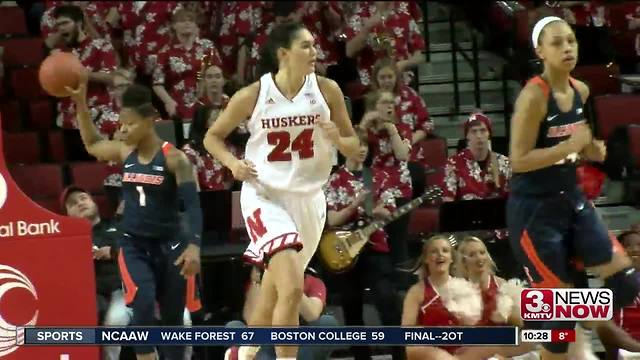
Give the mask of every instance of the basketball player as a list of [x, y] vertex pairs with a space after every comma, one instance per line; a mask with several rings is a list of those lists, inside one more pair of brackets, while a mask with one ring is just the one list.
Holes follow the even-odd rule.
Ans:
[[[605, 286], [613, 290], [615, 307], [620, 308], [632, 302], [639, 290], [638, 275], [632, 267], [630, 260], [615, 238], [609, 236], [607, 229], [597, 214], [593, 205], [578, 188], [576, 177], [576, 159], [581, 158], [592, 161], [603, 161], [606, 155], [605, 143], [594, 139], [582, 112], [590, 90], [583, 82], [571, 78], [570, 74], [577, 62], [578, 44], [571, 28], [562, 18], [546, 17], [537, 22], [533, 30], [532, 40], [537, 56], [544, 62], [544, 73], [530, 80], [519, 95], [512, 121], [511, 146], [511, 160], [514, 173], [507, 214], [511, 243], [515, 256], [523, 266], [533, 287], [572, 287], [574, 272], [568, 259], [573, 256], [582, 258], [585, 266], [604, 280]], [[541, 353], [544, 360], [566, 358], [567, 344], [545, 343]], [[548, 329], [573, 327], [566, 322], [545, 322], [542, 326]]]
[[[89, 110], [86, 103], [86, 74], [83, 74], [83, 80], [77, 90], [67, 89], [76, 105], [81, 136], [88, 153], [103, 161], [115, 161], [123, 163], [122, 193], [125, 206], [120, 226], [123, 236], [119, 244], [121, 248], [118, 260], [122, 279], [125, 287], [125, 300], [133, 309], [132, 326], [155, 326], [154, 312], [156, 301], [160, 307], [161, 325], [174, 326], [182, 325], [185, 305], [191, 310], [197, 301], [192, 294], [184, 295], [187, 288], [195, 292], [194, 278], [200, 267], [200, 241], [202, 225], [200, 206], [191, 164], [185, 154], [168, 143], [161, 140], [155, 132], [153, 122], [159, 115], [151, 103], [151, 90], [139, 85], [132, 85], [122, 94], [122, 108], [120, 112], [121, 131], [125, 141], [111, 141], [101, 138], [89, 116]], [[141, 346], [135, 348], [138, 360], [156, 360], [156, 354], [153, 347]], [[183, 360], [184, 347], [168, 347], [162, 349], [166, 359]], [[189, 225], [186, 234], [180, 233], [179, 220], [180, 200], [183, 200]]]
[[[268, 269], [264, 274], [258, 303], [249, 320], [249, 326], [298, 326], [298, 309], [302, 293], [304, 271], [316, 250], [326, 219], [326, 205], [322, 187], [328, 179], [335, 157], [334, 147], [347, 157], [356, 157], [359, 151], [359, 141], [352, 127], [341, 90], [334, 81], [314, 75], [316, 54], [313, 35], [298, 23], [284, 23], [274, 26], [261, 56], [264, 75], [256, 82], [238, 91], [232, 98], [224, 111], [208, 131], [205, 142], [208, 151], [230, 169], [237, 180], [244, 181], [241, 196], [241, 207], [251, 241], [243, 257], [249, 262]], [[246, 148], [245, 159], [237, 159], [227, 148], [223, 140], [245, 119], [249, 119], [248, 126], [250, 136]], [[298, 349], [294, 347], [276, 347], [278, 359], [294, 359]]]

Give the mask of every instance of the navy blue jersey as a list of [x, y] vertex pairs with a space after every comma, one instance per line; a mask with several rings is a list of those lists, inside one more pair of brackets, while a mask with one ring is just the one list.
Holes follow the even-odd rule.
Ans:
[[[548, 167], [524, 173], [514, 173], [511, 182], [511, 192], [515, 195], [547, 195], [576, 190], [578, 186], [576, 168], [577, 154], [573, 154], [558, 163]], [[546, 81], [538, 76], [529, 81], [540, 86], [548, 100], [547, 113], [540, 125], [535, 148], [547, 148], [552, 147], [569, 138], [577, 126], [586, 121], [583, 115], [583, 105], [580, 94], [573, 83], [574, 79], [569, 79], [574, 92], [574, 98], [572, 108], [567, 112], [562, 112], [551, 93], [550, 87]]]
[[165, 155], [173, 145], [166, 142], [148, 165], [140, 163], [136, 149], [126, 159], [123, 166], [122, 192], [124, 203], [124, 210], [121, 222], [121, 230], [127, 233], [144, 237], [173, 239], [174, 235], [179, 230], [179, 199], [175, 177], [167, 168]]

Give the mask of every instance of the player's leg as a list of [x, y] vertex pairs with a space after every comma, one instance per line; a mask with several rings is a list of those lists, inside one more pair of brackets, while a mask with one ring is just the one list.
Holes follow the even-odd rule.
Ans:
[[614, 305], [616, 309], [623, 307], [633, 302], [640, 291], [640, 276], [633, 266], [631, 260], [613, 234], [609, 233], [605, 225], [600, 218], [592, 204], [582, 197], [576, 201], [575, 240], [576, 255], [583, 259], [585, 267], [598, 275], [604, 282], [606, 287], [611, 289], [614, 294]]
[[[571, 208], [566, 200], [561, 197], [542, 199], [535, 199], [513, 196], [509, 199], [507, 212], [511, 247], [516, 260], [523, 266], [530, 285], [535, 288], [547, 288], [570, 287], [573, 280], [573, 271], [569, 263], [569, 237], [572, 217]], [[544, 343], [540, 353], [543, 360], [558, 360], [567, 358], [568, 343]], [[565, 329], [574, 327], [576, 323], [552, 321], [545, 321], [544, 323], [532, 322], [525, 322], [526, 327], [542, 329]]]
[[[266, 268], [261, 285], [258, 304], [251, 312], [249, 325], [297, 326], [299, 319], [299, 303], [302, 297], [303, 277], [303, 269], [301, 257], [298, 251], [302, 250], [303, 244], [298, 228], [292, 219], [292, 213], [286, 210], [283, 205], [283, 198], [292, 195], [273, 192], [267, 194], [258, 192], [252, 184], [244, 182], [241, 197], [241, 206], [246, 225], [251, 241], [244, 254], [245, 260]], [[288, 347], [280, 357], [295, 357], [297, 351], [295, 347]], [[244, 353], [247, 347], [241, 347], [240, 353]]]
[[[133, 315], [130, 324], [132, 326], [151, 326], [155, 324], [154, 314], [156, 294], [156, 284], [155, 277], [152, 266], [152, 260], [149, 255], [148, 244], [139, 239], [135, 239], [126, 233], [122, 242], [118, 259], [118, 263], [124, 287], [125, 294], [124, 295], [125, 301], [132, 309]], [[155, 360], [157, 357], [154, 347], [150, 346], [135, 346], [134, 349], [138, 360]]]
[[[104, 326], [109, 326], [120, 327], [129, 325], [131, 318], [131, 310], [126, 305], [122, 290], [117, 290], [112, 293], [108, 309], [104, 319]], [[121, 348], [120, 346], [105, 346], [103, 349], [103, 360], [118, 360], [120, 356]]]
[[[175, 260], [179, 257], [186, 248], [188, 243], [184, 241], [177, 248], [173, 249], [171, 245], [178, 242], [178, 240], [171, 239], [175, 241], [169, 241], [156, 247], [156, 266], [155, 270], [158, 275], [157, 285], [158, 293], [157, 299], [160, 312], [160, 324], [166, 326], [184, 326], [184, 313], [187, 299], [194, 302], [196, 298], [195, 275], [187, 281], [180, 273], [180, 267], [174, 265]], [[185, 346], [168, 346], [161, 349], [164, 359], [169, 360], [184, 360]], [[191, 293], [187, 294], [187, 287], [191, 288]], [[187, 286], [187, 282], [191, 282], [191, 286]]]
[[[302, 263], [302, 258], [296, 250], [292, 249], [284, 249], [274, 254], [269, 260], [268, 266], [277, 292], [277, 297], [273, 313], [272, 325], [275, 327], [299, 326], [299, 308], [303, 293], [304, 273]], [[278, 358], [295, 359], [297, 354], [297, 347], [287, 346], [277, 346], [276, 351]]]

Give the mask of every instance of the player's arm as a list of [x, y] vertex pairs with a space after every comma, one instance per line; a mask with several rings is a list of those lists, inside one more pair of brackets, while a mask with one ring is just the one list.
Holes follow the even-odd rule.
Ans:
[[584, 146], [586, 137], [590, 143], [590, 131], [586, 125], [579, 126], [569, 139], [549, 148], [534, 149], [541, 123], [544, 119], [547, 109], [547, 100], [539, 86], [535, 84], [528, 84], [521, 92], [515, 104], [515, 111], [511, 121], [512, 125], [510, 151], [513, 172], [520, 173], [529, 172], [551, 166], [565, 159], [571, 154], [580, 152]]
[[[334, 137], [329, 135], [338, 150], [347, 158], [352, 158], [358, 156], [360, 144], [359, 140], [353, 128], [351, 120], [349, 117], [345, 102], [343, 93], [335, 81], [322, 77], [318, 76], [318, 85], [328, 104], [331, 114], [331, 120], [335, 125], [339, 132], [339, 136]], [[330, 135], [331, 130], [325, 129]]]
[[[235, 93], [224, 110], [220, 114], [217, 119], [208, 130], [203, 142], [206, 149], [210, 153], [225, 166], [232, 170], [234, 177], [242, 181], [249, 177], [257, 175], [255, 169], [251, 170], [246, 168], [242, 169], [237, 165], [243, 163], [234, 154], [229, 151], [224, 141], [235, 128], [243, 121], [251, 116], [258, 97], [260, 86], [259, 82], [256, 82]], [[240, 170], [249, 173], [247, 174], [240, 174]]]
[[[582, 158], [590, 161], [603, 162], [606, 156], [606, 146], [604, 140], [597, 140], [594, 138], [591, 143], [586, 146], [585, 147], [580, 154]], [[574, 80], [574, 85], [580, 96], [583, 104], [586, 104], [588, 98], [590, 94], [590, 90], [588, 86], [583, 82], [579, 80]]]
[[194, 177], [193, 168], [192, 164], [184, 152], [173, 147], [168, 153], [166, 158], [167, 164], [167, 168], [175, 175], [179, 196], [183, 201], [188, 225], [187, 234], [189, 243], [200, 247], [202, 228], [202, 215], [196, 181]]
[[178, 194], [184, 205], [186, 219], [188, 224], [184, 230], [189, 244], [173, 264], [181, 268], [181, 275], [186, 278], [196, 275], [200, 269], [200, 251], [202, 228], [202, 215], [197, 187], [193, 173], [193, 166], [186, 155], [181, 151], [175, 148], [171, 148], [166, 157], [167, 169], [175, 175], [178, 190]]
[[89, 79], [89, 74], [85, 72], [80, 75], [80, 83], [77, 89], [66, 88], [75, 104], [79, 130], [82, 140], [87, 152], [101, 161], [111, 161], [122, 162], [129, 154], [133, 150], [120, 141], [104, 139], [99, 132], [91, 119], [86, 99], [87, 84]]
[[622, 349], [633, 352], [640, 352], [640, 341], [635, 339], [624, 330], [618, 326], [612, 321], [606, 321], [598, 324], [597, 329], [598, 336], [605, 347], [608, 348]]

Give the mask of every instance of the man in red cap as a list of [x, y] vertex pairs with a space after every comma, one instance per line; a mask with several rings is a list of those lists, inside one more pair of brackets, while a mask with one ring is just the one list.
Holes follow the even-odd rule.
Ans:
[[508, 158], [491, 150], [491, 141], [492, 127], [491, 120], [484, 114], [480, 112], [472, 113], [464, 125], [464, 132], [467, 142], [467, 147], [449, 158], [445, 167], [444, 176], [442, 181], [443, 199], [447, 201], [482, 199], [506, 197], [508, 193], [508, 185], [511, 175], [511, 169]]
[[[79, 186], [71, 185], [61, 193], [60, 202], [62, 212], [68, 216], [86, 219], [92, 224], [92, 233], [93, 251], [96, 282], [98, 317], [100, 324], [106, 326], [125, 326], [129, 324], [132, 315], [130, 309], [126, 306], [122, 289], [120, 275], [116, 261], [117, 257], [117, 250], [116, 243], [119, 233], [116, 227], [110, 221], [101, 219], [99, 214], [98, 207], [89, 193]], [[103, 360], [118, 360], [120, 353], [120, 346], [108, 346], [103, 348]]]

